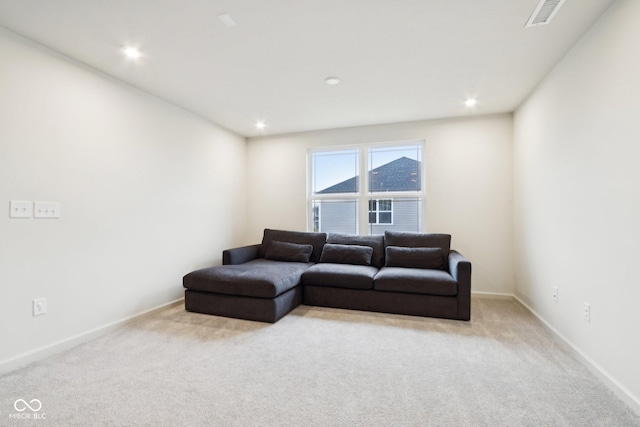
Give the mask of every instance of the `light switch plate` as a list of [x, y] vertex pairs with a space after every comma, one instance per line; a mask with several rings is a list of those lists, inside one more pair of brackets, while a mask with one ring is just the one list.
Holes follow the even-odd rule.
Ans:
[[35, 201], [34, 216], [36, 218], [60, 218], [60, 207], [59, 203], [55, 202], [43, 202]]
[[30, 201], [18, 201], [12, 200], [10, 203], [10, 218], [31, 218], [33, 214], [33, 203]]

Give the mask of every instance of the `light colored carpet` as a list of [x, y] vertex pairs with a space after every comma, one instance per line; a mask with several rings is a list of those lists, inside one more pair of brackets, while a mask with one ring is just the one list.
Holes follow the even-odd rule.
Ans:
[[[0, 377], [0, 425], [109, 426], [547, 426], [640, 426], [640, 419], [582, 365], [563, 349], [528, 311], [512, 300], [473, 298], [471, 322], [464, 322], [301, 306], [274, 325], [185, 312], [181, 306], [170, 308], [75, 348]], [[17, 398], [40, 400], [46, 419], [11, 419]]]

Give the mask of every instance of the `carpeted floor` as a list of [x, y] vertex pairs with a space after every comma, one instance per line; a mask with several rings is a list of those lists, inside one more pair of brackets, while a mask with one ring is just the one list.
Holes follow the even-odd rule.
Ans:
[[[455, 321], [302, 306], [274, 325], [184, 312], [182, 307], [170, 308], [75, 348], [0, 377], [0, 425], [81, 426], [490, 426], [640, 426], [640, 419], [582, 365], [563, 349], [527, 310], [510, 299], [473, 298], [471, 323]], [[36, 413], [15, 411], [14, 404], [20, 398], [28, 402], [37, 398], [43, 407]], [[17, 414], [39, 415], [41, 419], [15, 419]]]

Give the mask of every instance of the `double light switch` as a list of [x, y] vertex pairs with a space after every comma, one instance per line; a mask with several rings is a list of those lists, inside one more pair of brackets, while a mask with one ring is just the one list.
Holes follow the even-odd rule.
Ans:
[[33, 203], [29, 201], [16, 201], [12, 200], [10, 204], [10, 218], [31, 218], [33, 214]]

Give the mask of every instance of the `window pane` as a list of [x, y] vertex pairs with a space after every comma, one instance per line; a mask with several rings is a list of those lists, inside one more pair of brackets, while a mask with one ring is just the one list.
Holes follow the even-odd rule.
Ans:
[[379, 215], [379, 223], [382, 224], [391, 224], [392, 220], [392, 216], [391, 212], [380, 212]]
[[341, 151], [317, 152], [312, 154], [312, 189], [314, 193], [321, 194], [352, 193], [357, 193], [359, 184], [358, 172], [359, 166], [359, 157], [358, 150], [339, 150]]
[[358, 211], [356, 199], [349, 199], [345, 200], [317, 200], [313, 201], [313, 205], [318, 208], [317, 230], [314, 225], [314, 231], [327, 232], [357, 234], [357, 221]]
[[392, 210], [391, 205], [392, 207], [392, 203], [390, 199], [386, 199], [388, 200], [380, 200], [379, 203], [379, 210], [382, 211], [390, 211]]
[[388, 147], [374, 148], [370, 149], [368, 159], [369, 185], [368, 192], [411, 191], [421, 191], [421, 145], [410, 145], [408, 146]]
[[377, 210], [377, 201], [375, 199], [371, 199], [370, 201], [369, 199], [369, 211], [373, 211]]
[[369, 222], [370, 224], [374, 224], [377, 223], [376, 217], [377, 217], [376, 213], [374, 212], [370, 212], [369, 215]]

